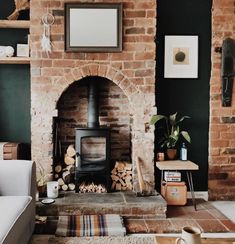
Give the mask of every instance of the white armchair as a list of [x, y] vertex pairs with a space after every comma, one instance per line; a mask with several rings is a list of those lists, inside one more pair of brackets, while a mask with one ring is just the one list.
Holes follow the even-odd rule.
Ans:
[[0, 214], [1, 218], [0, 225], [0, 243], [7, 244], [27, 244], [32, 234], [34, 228], [35, 218], [35, 204], [36, 182], [36, 168], [35, 164], [31, 161], [21, 160], [0, 160]]

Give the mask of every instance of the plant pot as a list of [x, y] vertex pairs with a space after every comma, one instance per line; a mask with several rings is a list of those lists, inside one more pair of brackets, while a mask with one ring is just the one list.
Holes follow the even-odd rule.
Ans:
[[167, 152], [167, 158], [170, 160], [176, 159], [177, 153], [177, 149], [167, 149], [166, 154]]
[[46, 185], [41, 185], [43, 186], [37, 186], [38, 192], [39, 193], [39, 197], [44, 197], [46, 193]]

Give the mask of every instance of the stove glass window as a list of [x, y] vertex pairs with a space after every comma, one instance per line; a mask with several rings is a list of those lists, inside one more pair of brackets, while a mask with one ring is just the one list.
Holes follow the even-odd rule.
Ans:
[[95, 137], [91, 136], [93, 137], [82, 137], [81, 140], [81, 156], [82, 160], [90, 162], [94, 162], [103, 161], [106, 159], [106, 138], [104, 137]]

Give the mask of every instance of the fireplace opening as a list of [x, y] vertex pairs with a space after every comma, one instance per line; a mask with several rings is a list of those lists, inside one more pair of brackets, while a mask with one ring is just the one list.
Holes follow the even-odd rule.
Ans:
[[69, 145], [73, 144], [77, 153], [75, 158], [76, 166], [75, 175], [76, 191], [79, 191], [79, 184], [103, 185], [109, 192], [111, 183], [110, 173], [116, 162], [121, 160], [131, 162], [131, 119], [128, 99], [120, 88], [111, 81], [105, 78], [96, 76], [89, 76], [73, 83], [62, 94], [57, 104], [58, 116], [55, 120], [54, 128], [58, 128], [53, 133], [57, 141], [53, 143], [56, 152], [53, 156], [54, 160], [54, 166], [62, 162], [64, 169], [63, 159]]

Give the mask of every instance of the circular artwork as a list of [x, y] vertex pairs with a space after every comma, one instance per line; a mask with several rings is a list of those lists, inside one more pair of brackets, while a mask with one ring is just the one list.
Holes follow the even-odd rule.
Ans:
[[182, 64], [186, 65], [184, 64], [189, 64], [189, 52], [188, 48], [174, 48], [173, 51], [173, 60], [174, 58], [173, 63], [176, 64]]

